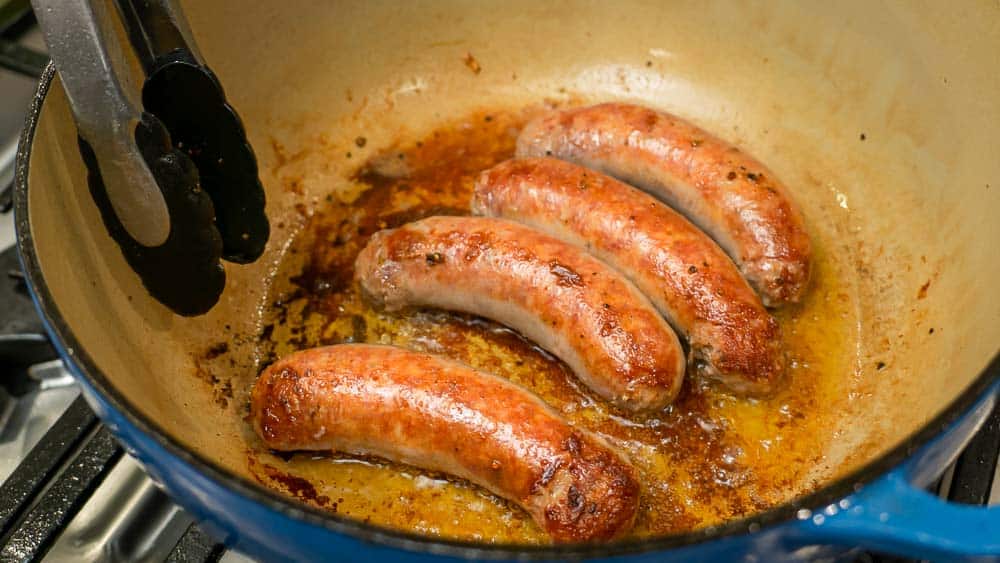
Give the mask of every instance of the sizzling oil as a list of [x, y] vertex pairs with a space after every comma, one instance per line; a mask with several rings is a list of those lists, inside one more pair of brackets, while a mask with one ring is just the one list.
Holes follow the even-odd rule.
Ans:
[[[584, 390], [563, 364], [506, 328], [479, 318], [426, 310], [391, 315], [373, 309], [359, 294], [352, 280], [354, 258], [373, 232], [434, 214], [467, 214], [473, 182], [478, 172], [513, 155], [516, 133], [525, 115], [500, 112], [470, 116], [417, 141], [404, 141], [364, 164], [352, 178], [357, 190], [345, 199], [331, 197], [316, 211], [289, 250], [273, 290], [273, 303], [261, 348], [265, 357], [272, 359], [302, 348], [345, 342], [385, 343], [441, 354], [507, 378], [533, 390], [574, 424], [597, 433], [621, 449], [637, 468], [644, 488], [634, 536], [645, 536], [686, 531], [757, 512], [815, 488], [813, 468], [822, 467], [837, 411], [847, 398], [857, 359], [857, 306], [842, 271], [826, 252], [823, 237], [814, 233], [815, 273], [811, 290], [802, 304], [777, 311], [790, 361], [786, 390], [768, 400], [744, 400], [688, 378], [677, 402], [655, 415], [635, 416], [616, 409]], [[299, 453], [281, 458], [259, 449], [250, 462], [251, 472], [263, 483], [325, 509], [379, 525], [441, 536], [495, 542], [543, 542], [547, 539], [524, 512], [470, 484], [376, 459], [354, 459], [332, 454]]]

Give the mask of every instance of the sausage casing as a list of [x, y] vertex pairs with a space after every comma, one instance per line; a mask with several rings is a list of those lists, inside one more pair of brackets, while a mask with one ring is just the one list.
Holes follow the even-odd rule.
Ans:
[[811, 263], [811, 246], [802, 216], [775, 175], [758, 161], [730, 144], [675, 116], [631, 104], [608, 103], [548, 113], [528, 123], [518, 138], [517, 157], [555, 156], [603, 172], [650, 192], [687, 216], [710, 235], [729, 253], [766, 305], [775, 306], [800, 300], [808, 285]]
[[518, 221], [582, 247], [622, 272], [642, 290], [688, 341], [690, 362], [703, 375], [719, 381], [735, 392], [753, 395], [770, 394], [781, 380], [784, 366], [780, 329], [727, 255], [703, 232], [654, 197], [596, 171], [553, 158], [529, 158], [506, 161], [482, 173], [476, 183], [472, 203], [473, 213]]
[[299, 351], [279, 360], [264, 371], [251, 392], [250, 416], [256, 432], [269, 448], [280, 450], [338, 451], [356, 455], [371, 455], [465, 478], [523, 507], [556, 542], [608, 540], [632, 528], [637, 509], [640, 490], [633, 469], [602, 441], [584, 431], [575, 429], [528, 390], [502, 379], [440, 357], [389, 346], [346, 344]]
[[410, 306], [439, 308], [470, 313], [498, 321], [514, 329], [564, 361], [584, 384], [602, 397], [632, 411], [661, 409], [676, 397], [684, 376], [684, 355], [675, 333], [643, 294], [621, 274], [578, 247], [512, 221], [479, 217], [432, 217], [376, 233], [355, 260], [355, 276], [365, 294], [390, 311]]

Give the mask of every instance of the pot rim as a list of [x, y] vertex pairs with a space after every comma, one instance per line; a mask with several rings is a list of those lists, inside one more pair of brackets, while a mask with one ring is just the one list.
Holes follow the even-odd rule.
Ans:
[[112, 385], [74, 335], [62, 317], [43, 277], [32, 237], [28, 211], [28, 174], [34, 136], [41, 111], [56, 73], [54, 65], [50, 61], [40, 79], [21, 133], [16, 159], [14, 193], [17, 248], [27, 283], [46, 328], [65, 361], [70, 362], [77, 374], [126, 420], [170, 454], [204, 474], [216, 484], [248, 499], [262, 504], [281, 515], [364, 541], [381, 543], [394, 548], [460, 557], [537, 559], [606, 557], [649, 552], [697, 544], [738, 535], [762, 533], [793, 520], [800, 509], [820, 510], [852, 494], [897, 466], [967, 413], [1000, 377], [1000, 353], [996, 354], [978, 377], [940, 413], [889, 451], [816, 491], [748, 517], [690, 532], [601, 544], [533, 545], [491, 544], [436, 538], [369, 524], [304, 504], [233, 473], [199, 453], [188, 449], [162, 429], [158, 423], [132, 407], [129, 401]]

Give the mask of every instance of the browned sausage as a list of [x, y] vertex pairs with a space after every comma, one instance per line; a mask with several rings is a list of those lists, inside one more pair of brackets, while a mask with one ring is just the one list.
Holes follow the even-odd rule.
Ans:
[[678, 393], [684, 374], [684, 356], [676, 335], [645, 296], [621, 274], [579, 248], [512, 221], [475, 217], [433, 217], [375, 234], [356, 259], [355, 275], [365, 293], [390, 311], [409, 306], [427, 306], [471, 313], [498, 321], [514, 329], [564, 361], [589, 388], [615, 404], [631, 410], [656, 410], [670, 403]]
[[633, 470], [601, 440], [570, 425], [528, 390], [502, 379], [444, 358], [388, 346], [348, 344], [299, 351], [266, 368], [251, 393], [251, 419], [255, 430], [269, 448], [280, 450], [338, 451], [356, 455], [371, 455], [465, 478], [523, 507], [556, 542], [606, 540], [631, 529], [637, 509], [639, 486]]
[[726, 254], [709, 237], [677, 213], [649, 195], [598, 172], [552, 158], [512, 159], [482, 173], [476, 184], [472, 201], [473, 213], [516, 220], [584, 248], [628, 276], [688, 340], [690, 362], [703, 375], [720, 381], [735, 392], [756, 395], [772, 392], [784, 371], [779, 327]]
[[546, 114], [530, 122], [518, 137], [517, 156], [555, 156], [605, 173], [648, 191], [683, 213], [715, 239], [731, 256], [768, 307], [800, 300], [808, 285], [811, 256], [810, 241], [800, 212], [788, 197], [787, 190], [774, 174], [758, 161], [726, 142], [675, 116], [630, 104], [610, 103]]

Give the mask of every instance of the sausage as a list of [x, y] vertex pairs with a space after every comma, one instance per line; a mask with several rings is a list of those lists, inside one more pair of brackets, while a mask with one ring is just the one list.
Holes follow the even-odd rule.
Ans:
[[638, 106], [620, 103], [609, 103], [545, 114], [529, 122], [517, 140], [517, 157], [554, 156], [603, 172], [651, 193], [687, 216], [716, 240], [729, 253], [766, 305], [775, 306], [800, 301], [808, 286], [811, 264], [810, 242], [801, 213], [789, 198], [787, 190], [774, 174], [758, 161], [728, 143], [677, 117]]
[[376, 233], [355, 260], [355, 276], [366, 296], [390, 312], [411, 306], [432, 307], [465, 312], [492, 319], [513, 328], [565, 362], [585, 385], [617, 406], [633, 411], [662, 409], [677, 396], [684, 376], [684, 356], [676, 335], [645, 296], [621, 274], [579, 248], [513, 221], [476, 217], [433, 217]]
[[688, 341], [689, 363], [702, 375], [719, 381], [734, 392], [751, 395], [770, 394], [782, 379], [784, 361], [779, 327], [727, 255], [707, 235], [657, 199], [603, 174], [552, 157], [508, 160], [482, 173], [476, 183], [471, 204], [473, 213], [515, 220], [582, 247], [620, 271], [633, 282]]
[[640, 492], [634, 470], [600, 439], [572, 426], [527, 389], [449, 359], [388, 346], [360, 344], [345, 344], [297, 351], [266, 368], [251, 392], [250, 417], [255, 430], [267, 447], [277, 450], [337, 451], [355, 455], [370, 455], [464, 478], [522, 507], [556, 542], [608, 540], [629, 530], [634, 523]]

